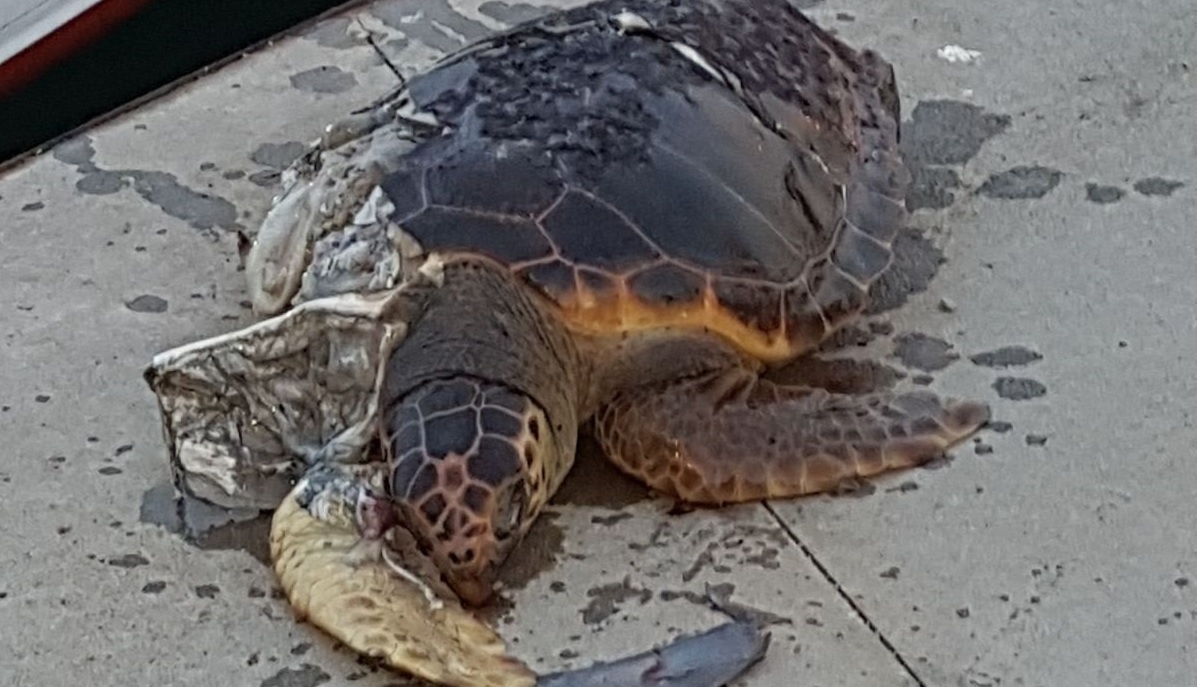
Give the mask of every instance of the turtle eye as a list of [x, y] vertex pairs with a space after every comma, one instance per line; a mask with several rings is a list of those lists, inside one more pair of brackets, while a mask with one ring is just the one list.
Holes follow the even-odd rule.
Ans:
[[511, 485], [504, 490], [506, 498], [502, 499], [494, 522], [496, 539], [501, 541], [509, 539], [519, 528], [523, 515], [526, 498], [522, 485], [517, 483]]

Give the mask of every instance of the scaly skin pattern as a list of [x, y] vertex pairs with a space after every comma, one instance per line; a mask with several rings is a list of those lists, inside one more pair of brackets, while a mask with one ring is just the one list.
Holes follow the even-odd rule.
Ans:
[[525, 397], [500, 384], [464, 377], [458, 377], [424, 385], [390, 410], [384, 420], [388, 438], [385, 449], [392, 467], [390, 492], [401, 505], [405, 523], [435, 542], [434, 559], [453, 573], [452, 578], [475, 580], [458, 586], [457, 593], [468, 601], [482, 602], [490, 593], [492, 568], [486, 562], [506, 557], [533, 521], [527, 514], [540, 512], [549, 495], [545, 449], [543, 443], [550, 429], [544, 412]]
[[744, 369], [733, 369], [662, 385], [628, 390], [604, 406], [596, 422], [598, 438], [610, 459], [623, 471], [659, 491], [692, 503], [720, 504], [772, 498], [783, 498], [838, 490], [860, 478], [921, 465], [973, 433], [989, 416], [984, 404], [942, 399], [926, 391], [847, 396], [815, 388], [776, 385]]

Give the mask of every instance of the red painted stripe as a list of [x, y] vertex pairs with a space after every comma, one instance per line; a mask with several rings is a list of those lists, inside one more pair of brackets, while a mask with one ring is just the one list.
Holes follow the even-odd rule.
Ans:
[[10, 95], [23, 87], [54, 65], [84, 48], [139, 12], [151, 0], [102, 0], [0, 65], [0, 98]]

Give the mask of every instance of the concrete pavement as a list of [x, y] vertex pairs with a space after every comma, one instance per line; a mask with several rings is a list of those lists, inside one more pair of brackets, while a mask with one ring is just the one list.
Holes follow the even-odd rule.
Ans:
[[[719, 620], [695, 600], [707, 585], [734, 585], [732, 600], [782, 616], [768, 658], [743, 681], [753, 687], [1197, 685], [1197, 512], [1192, 399], [1197, 396], [1197, 247], [1190, 230], [1197, 205], [1197, 27], [1189, 1], [963, 4], [942, 0], [800, 2], [855, 45], [875, 47], [896, 64], [906, 116], [905, 144], [916, 171], [914, 225], [873, 317], [815, 365], [792, 372], [913, 385], [991, 401], [998, 424], [942, 467], [888, 477], [860, 494], [668, 516], [668, 507], [593, 459], [579, 469], [510, 571], [509, 605], [493, 615], [514, 651], [541, 671], [622, 655]], [[261, 561], [265, 530], [253, 521], [219, 529], [196, 546], [181, 537], [154, 402], [139, 373], [154, 352], [248, 324], [234, 230], [258, 223], [277, 188], [277, 172], [330, 121], [381, 94], [444, 51], [545, 9], [488, 0], [392, 0], [344, 13], [77, 137], [0, 176], [0, 433], [9, 447], [0, 474], [0, 685], [212, 685], [404, 684], [404, 680], [360, 662], [293, 618]]]

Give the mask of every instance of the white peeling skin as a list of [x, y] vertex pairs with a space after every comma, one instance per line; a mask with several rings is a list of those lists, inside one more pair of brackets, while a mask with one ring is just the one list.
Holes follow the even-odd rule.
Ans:
[[306, 260], [307, 250], [319, 210], [312, 205], [311, 182], [294, 184], [278, 198], [260, 226], [246, 259], [245, 269], [253, 311], [259, 315], [274, 315], [285, 309], [297, 288]]
[[310, 262], [302, 277], [300, 289], [293, 301], [297, 303], [343, 293], [367, 293], [392, 288], [403, 274], [409, 274], [424, 256], [417, 242], [390, 220], [395, 208], [380, 187], [376, 186], [355, 215], [351, 224], [339, 231], [331, 231], [314, 245]]
[[407, 266], [386, 239], [393, 232], [390, 214], [394, 211], [383, 195], [371, 205], [368, 201], [381, 195], [378, 183], [386, 172], [395, 169], [414, 145], [414, 135], [400, 122], [382, 123], [376, 120], [390, 109], [380, 104], [362, 121], [352, 120], [329, 132], [284, 172], [284, 187], [260, 225], [244, 262], [252, 307], [257, 315], [273, 316], [298, 303], [335, 294], [385, 289], [402, 280]]
[[301, 467], [323, 461], [360, 462], [376, 436], [376, 398], [383, 367], [380, 363], [406, 332], [405, 300], [411, 299], [411, 284], [388, 291], [364, 296], [352, 294], [308, 302], [284, 314], [234, 332], [172, 349], [155, 356], [145, 375], [159, 402], [165, 437], [180, 487], [198, 498], [225, 507], [274, 508], [286, 494], [295, 464]]

